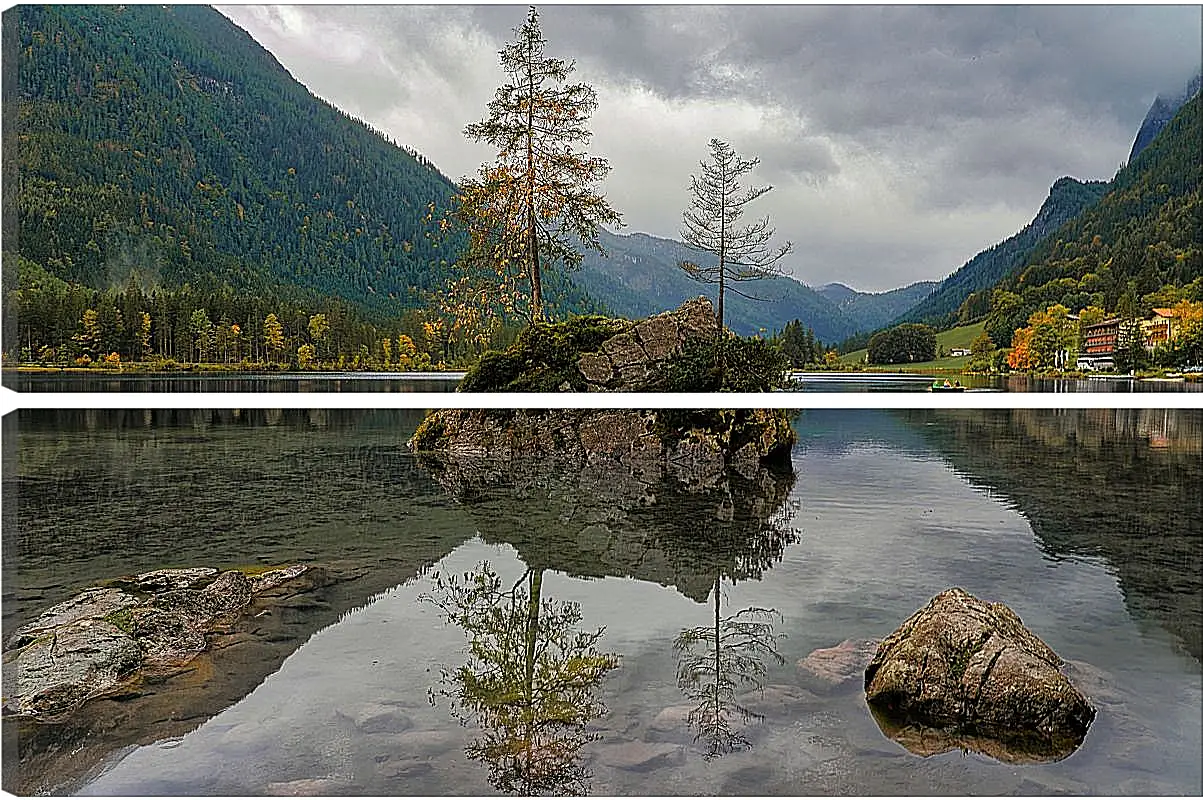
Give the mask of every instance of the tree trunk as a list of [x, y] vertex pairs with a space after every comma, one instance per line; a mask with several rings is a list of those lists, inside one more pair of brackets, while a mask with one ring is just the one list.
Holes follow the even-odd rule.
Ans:
[[531, 323], [543, 320], [543, 314], [536, 210], [535, 205], [534, 138], [533, 122], [535, 98], [534, 76], [531, 61], [533, 57], [533, 43], [528, 37], [527, 44], [527, 52], [528, 101], [526, 142], [527, 150], [527, 207], [529, 230], [531, 297]]
[[533, 691], [536, 648], [538, 639], [541, 592], [542, 569], [532, 571], [528, 603], [526, 653], [525, 665], [526, 669], [526, 688], [529, 696]]

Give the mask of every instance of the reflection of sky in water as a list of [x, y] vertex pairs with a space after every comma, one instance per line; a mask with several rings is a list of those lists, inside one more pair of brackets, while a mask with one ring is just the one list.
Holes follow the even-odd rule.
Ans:
[[[672, 639], [680, 629], [712, 620], [712, 608], [654, 583], [624, 578], [576, 579], [550, 570], [544, 577], [544, 596], [581, 603], [584, 628], [606, 626], [602, 648], [623, 655], [623, 664], [606, 682], [603, 695], [612, 712], [597, 724], [604, 741], [587, 746], [596, 792], [651, 794], [764, 793], [1199, 793], [1200, 705], [1199, 666], [1162, 627], [1133, 620], [1113, 571], [1095, 557], [1051, 560], [1037, 544], [1030, 525], [1018, 512], [960, 476], [911, 429], [892, 416], [875, 412], [808, 412], [797, 426], [804, 437], [795, 453], [798, 540], [760, 581], [724, 582], [723, 613], [754, 605], [777, 609], [786, 667], [770, 666], [767, 685], [804, 684], [793, 663], [812, 650], [852, 638], [882, 637], [940, 590], [957, 584], [989, 601], [1004, 601], [1060, 655], [1104, 670], [1114, 686], [1081, 750], [1061, 763], [1019, 769], [958, 752], [919, 760], [884, 739], [869, 718], [856, 682], [811, 704], [769, 716], [755, 732], [752, 749], [704, 763], [688, 731], [655, 731], [652, 718], [683, 700], [675, 684]], [[422, 577], [390, 591], [314, 636], [249, 696], [168, 748], [140, 747], [87, 788], [89, 793], [259, 793], [271, 782], [323, 777], [363, 793], [491, 793], [483, 768], [467, 759], [461, 749], [469, 734], [424, 697], [440, 666], [454, 666], [460, 657], [463, 637], [415, 599], [430, 583]], [[485, 558], [511, 582], [525, 571], [511, 547], [472, 541], [457, 547], [438, 567], [463, 572]], [[612, 748], [631, 742], [678, 748], [681, 755], [638, 771], [616, 767]], [[364, 734], [350, 720], [381, 704], [399, 709], [413, 724], [405, 732]], [[416, 752], [423, 767], [386, 774], [375, 757], [399, 751]]]

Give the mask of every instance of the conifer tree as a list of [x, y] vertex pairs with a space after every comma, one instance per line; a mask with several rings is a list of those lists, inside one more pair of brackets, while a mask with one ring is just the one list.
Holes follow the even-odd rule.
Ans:
[[738, 225], [745, 206], [771, 190], [772, 186], [743, 189], [740, 179], [759, 163], [759, 159], [743, 160], [731, 145], [715, 137], [709, 143], [712, 160], [701, 162], [701, 176], [691, 175], [691, 201], [683, 216], [682, 238], [687, 245], [717, 256], [717, 266], [703, 267], [691, 261], [680, 262], [680, 267], [693, 279], [706, 284], [718, 284], [716, 316], [721, 329], [724, 324], [724, 297], [727, 290], [751, 299], [756, 299], [728, 284], [755, 280], [784, 274], [774, 265], [793, 249], [791, 241], [774, 251], [767, 244], [774, 233], [767, 216], [750, 225]]
[[[596, 93], [587, 83], [566, 84], [576, 64], [546, 56], [536, 8], [531, 7], [525, 23], [515, 30], [516, 38], [498, 53], [508, 81], [498, 89], [486, 119], [465, 127], [466, 137], [496, 147], [497, 159], [480, 167], [477, 177], [463, 179], [454, 216], [469, 232], [469, 248], [458, 264], [463, 272], [492, 282], [488, 297], [508, 311], [521, 313], [534, 323], [544, 317], [542, 271], [555, 264], [571, 269], [582, 261], [575, 241], [602, 252], [597, 230], [599, 225], [620, 223], [620, 216], [594, 188], [611, 169], [605, 159], [589, 156], [577, 148], [592, 137], [585, 123], [597, 106]], [[463, 292], [465, 302], [479, 305], [478, 286]]]

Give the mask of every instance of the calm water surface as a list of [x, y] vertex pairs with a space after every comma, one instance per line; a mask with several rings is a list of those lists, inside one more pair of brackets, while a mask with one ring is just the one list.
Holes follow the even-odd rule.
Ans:
[[[326, 794], [493, 794], [504, 788], [530, 791], [484, 743], [507, 741], [505, 721], [456, 718], [462, 687], [439, 678], [469, 661], [465, 643], [475, 616], [450, 625], [435, 603], [438, 576], [479, 573], [482, 561], [520, 598], [537, 592], [548, 610], [580, 604], [572, 630], [602, 633], [595, 648], [619, 659], [589, 690], [608, 710], [585, 720], [588, 740], [569, 746], [547, 741], [539, 787], [599, 794], [1200, 794], [1201, 702], [1203, 411], [812, 411], [797, 418], [792, 475], [731, 476], [716, 486], [691, 486], [615, 470], [493, 470], [478, 464], [420, 465], [404, 449], [419, 416], [410, 411], [114, 411], [23, 411], [5, 418], [4, 632], [95, 581], [157, 567], [309, 561], [356, 569], [361, 576], [330, 588], [312, 606], [290, 609], [271, 637], [226, 648], [207, 661], [204, 681], [182, 676], [132, 699], [96, 701], [73, 725], [20, 728], [5, 720], [5, 788], [112, 795], [251, 794], [310, 791]], [[1038, 635], [1086, 674], [1098, 718], [1077, 753], [1042, 766], [1005, 764], [971, 752], [916, 757], [883, 735], [867, 712], [858, 675], [834, 687], [796, 666], [809, 652], [851, 639], [881, 638], [938, 592], [953, 585], [1011, 606]], [[729, 718], [747, 747], [707, 759], [710, 743], [686, 719], [694, 701], [677, 681], [683, 653], [672, 645], [684, 629], [707, 630], [749, 608], [766, 609], [783, 663], [765, 658], [764, 693], [736, 694], [760, 719]]]
[[[464, 373], [304, 373], [226, 374], [219, 373], [183, 375], [177, 373], [149, 374], [142, 373], [124, 374], [100, 372], [36, 373], [5, 371], [4, 384], [17, 391], [30, 392], [430, 392], [453, 391]], [[1203, 382], [1157, 381], [1139, 381], [1125, 378], [1095, 378], [1085, 379], [965, 375], [958, 379], [972, 391], [1039, 392], [1203, 392]], [[795, 374], [793, 389], [801, 392], [926, 391], [931, 385], [933, 377], [900, 374], [815, 372]]]

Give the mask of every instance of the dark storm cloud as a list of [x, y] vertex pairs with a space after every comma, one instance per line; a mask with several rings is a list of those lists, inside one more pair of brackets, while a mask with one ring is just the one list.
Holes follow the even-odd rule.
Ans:
[[[625, 213], [628, 229], [676, 237], [688, 178], [712, 135], [729, 139], [743, 155], [762, 158], [752, 181], [777, 185], [753, 213], [771, 214], [782, 236], [802, 242], [794, 267], [812, 285], [838, 279], [866, 289], [887, 289], [912, 280], [942, 278], [979, 250], [1007, 237], [1031, 220], [1055, 178], [1108, 179], [1126, 156], [1141, 119], [1156, 93], [1179, 90], [1199, 63], [1203, 16], [1198, 6], [725, 6], [558, 5], [539, 8], [548, 54], [577, 62], [574, 78], [596, 86], [601, 103], [591, 122], [591, 150], [611, 159], [606, 191]], [[470, 173], [490, 154], [462, 138], [463, 125], [481, 118], [501, 77], [496, 52], [526, 16], [526, 6], [222, 6], [316, 93], [425, 153], [453, 178]]]

